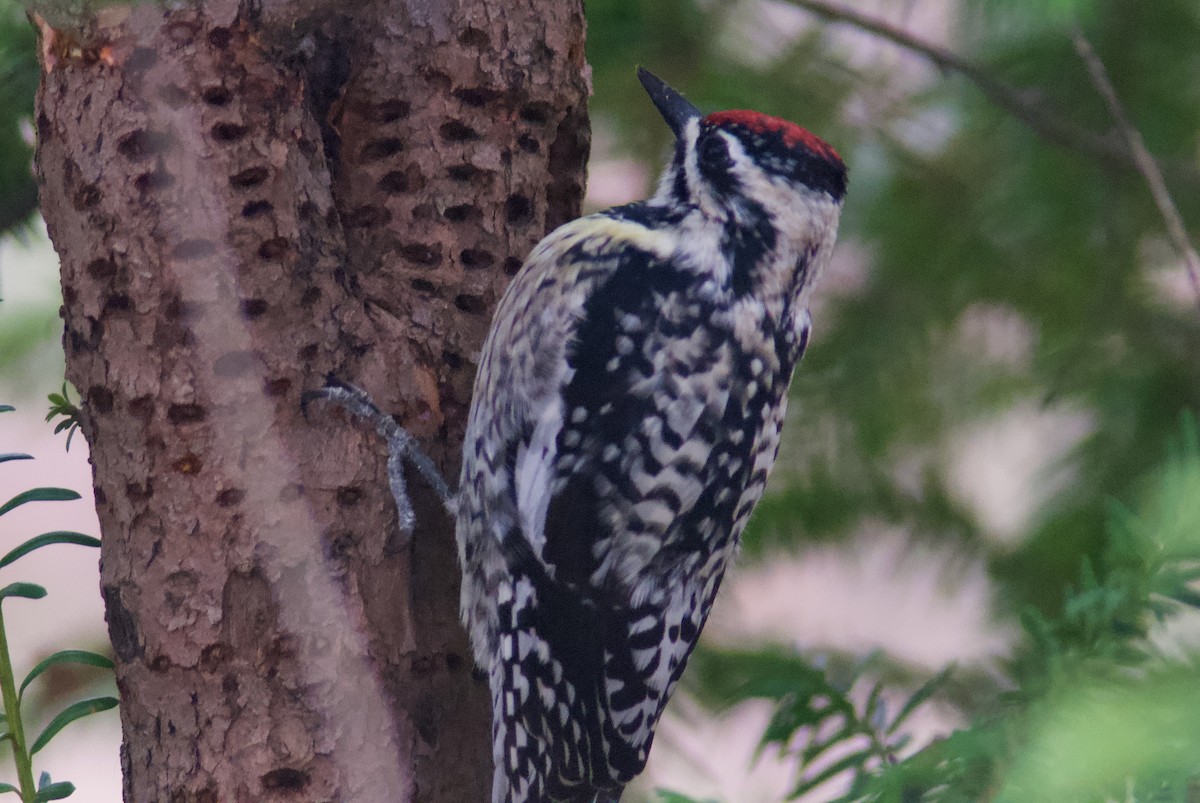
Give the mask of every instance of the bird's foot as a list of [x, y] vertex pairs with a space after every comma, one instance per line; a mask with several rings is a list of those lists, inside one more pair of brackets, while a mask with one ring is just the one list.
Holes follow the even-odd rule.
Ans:
[[388, 448], [387, 474], [390, 488], [397, 510], [400, 529], [406, 539], [411, 538], [416, 518], [408, 493], [403, 468], [405, 460], [415, 468], [441, 500], [447, 511], [453, 516], [456, 508], [456, 498], [432, 460], [419, 446], [415, 438], [398, 424], [393, 417], [380, 410], [363, 389], [329, 376], [323, 389], [304, 392], [301, 398], [301, 406], [306, 415], [309, 403], [316, 401], [334, 403], [372, 424], [380, 435], [386, 440]]

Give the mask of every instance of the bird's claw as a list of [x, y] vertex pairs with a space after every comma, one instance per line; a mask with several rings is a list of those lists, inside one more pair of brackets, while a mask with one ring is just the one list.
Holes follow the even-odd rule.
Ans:
[[307, 417], [309, 404], [315, 401], [335, 403], [356, 416], [369, 422], [386, 441], [388, 448], [387, 474], [390, 488], [397, 509], [399, 528], [406, 538], [411, 538], [416, 519], [407, 489], [403, 468], [406, 460], [415, 468], [439, 497], [449, 513], [455, 513], [455, 496], [431, 459], [419, 446], [415, 438], [398, 424], [393, 417], [383, 412], [362, 389], [329, 375], [323, 388], [304, 392], [301, 397], [301, 409]]

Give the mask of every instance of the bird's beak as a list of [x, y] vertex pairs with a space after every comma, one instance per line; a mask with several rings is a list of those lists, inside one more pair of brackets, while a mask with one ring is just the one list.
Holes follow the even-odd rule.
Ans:
[[646, 69], [639, 67], [636, 74], [654, 104], [677, 138], [681, 137], [688, 122], [694, 118], [702, 117], [700, 111], [679, 93]]

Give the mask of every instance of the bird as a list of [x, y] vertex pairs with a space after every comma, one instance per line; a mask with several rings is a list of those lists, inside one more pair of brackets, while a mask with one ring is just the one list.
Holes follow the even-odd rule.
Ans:
[[646, 764], [656, 725], [708, 618], [713, 601], [776, 456], [792, 372], [809, 339], [811, 290], [830, 259], [847, 182], [846, 168], [834, 148], [798, 125], [750, 110], [722, 111], [707, 115], [644, 68], [638, 78], [675, 136], [675, 149], [652, 198], [584, 217], [559, 227], [535, 247], [499, 302], [481, 357], [467, 429], [457, 503], [457, 532], [463, 575], [461, 607], [479, 665], [488, 671], [493, 703], [494, 802], [618, 800], [623, 788]]
[[454, 515], [462, 575], [460, 609], [477, 665], [488, 677], [492, 706], [493, 803], [614, 803], [645, 766], [659, 719], [691, 655], [777, 455], [791, 376], [810, 339], [812, 291], [830, 261], [847, 186], [847, 167], [833, 146], [797, 124], [752, 110], [727, 110], [706, 114], [648, 70], [638, 68], [638, 78], [676, 140], [652, 197], [576, 219], [554, 230], [534, 248], [498, 303], [477, 370], [457, 492], [452, 493], [414, 441], [355, 387], [331, 382], [324, 395], [373, 420], [390, 443], [389, 476], [403, 526], [413, 524], [400, 465], [407, 459], [431, 482]]

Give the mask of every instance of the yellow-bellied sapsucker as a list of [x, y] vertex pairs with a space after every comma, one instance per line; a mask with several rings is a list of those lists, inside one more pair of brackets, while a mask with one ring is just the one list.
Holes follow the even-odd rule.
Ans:
[[846, 183], [846, 168], [833, 148], [796, 124], [747, 110], [705, 115], [644, 69], [638, 76], [677, 138], [675, 152], [652, 199], [585, 217], [558, 228], [535, 248], [499, 303], [478, 372], [466, 439], [457, 509], [458, 538], [463, 571], [462, 608], [479, 664], [489, 670], [493, 704], [494, 802], [614, 800], [646, 763], [656, 724], [705, 623], [728, 563], [775, 460], [791, 374], [807, 343], [811, 289], [830, 258]]
[[614, 801], [645, 765], [657, 722], [707, 619], [715, 595], [775, 459], [791, 376], [808, 340], [811, 289], [830, 258], [847, 178], [836, 150], [798, 125], [752, 111], [726, 111], [705, 115], [644, 69], [638, 77], [677, 138], [675, 151], [653, 198], [575, 220], [554, 231], [535, 248], [499, 303], [476, 378], [457, 496], [452, 496], [408, 436], [352, 387], [330, 387], [322, 394], [374, 419], [391, 443], [390, 475], [403, 526], [412, 526], [399, 461], [407, 456], [434, 483], [456, 515], [462, 578], [461, 609], [479, 665], [488, 672], [493, 706], [494, 803]]

